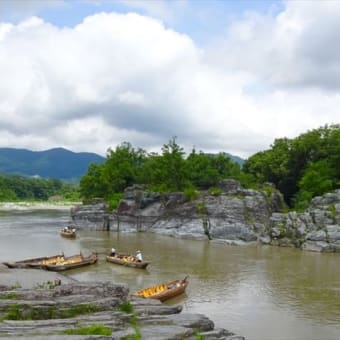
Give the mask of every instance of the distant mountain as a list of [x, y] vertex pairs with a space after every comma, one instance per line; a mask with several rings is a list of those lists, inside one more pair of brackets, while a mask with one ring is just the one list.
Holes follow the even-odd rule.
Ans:
[[24, 149], [6, 148], [0, 148], [0, 173], [4, 174], [26, 176], [38, 176], [44, 178], [52, 178], [71, 181], [76, 181], [86, 174], [88, 167], [91, 163], [103, 163], [105, 158], [94, 153], [81, 152], [77, 153], [61, 148], [55, 148], [44, 151], [32, 151]]
[[238, 156], [232, 155], [228, 153], [223, 153], [227, 156], [233, 161], [237, 163], [242, 167], [245, 161], [246, 160]]
[[[221, 152], [224, 156], [229, 157], [233, 162], [237, 163], [242, 167], [245, 161], [246, 160], [241, 158], [241, 157], [230, 154], [225, 152]], [[219, 154], [214, 154], [208, 153], [207, 155], [214, 157], [218, 155]]]

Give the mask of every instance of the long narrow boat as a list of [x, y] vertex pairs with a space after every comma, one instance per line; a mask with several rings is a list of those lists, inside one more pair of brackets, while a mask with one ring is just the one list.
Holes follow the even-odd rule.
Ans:
[[120, 265], [131, 267], [135, 268], [144, 269], [148, 266], [149, 262], [144, 261], [140, 262], [137, 260], [135, 256], [126, 254], [116, 254], [115, 256], [107, 255], [106, 257], [106, 261]]
[[98, 257], [96, 253], [94, 253], [89, 256], [83, 256], [81, 253], [76, 255], [65, 257], [64, 254], [47, 257], [34, 258], [21, 261], [11, 262], [4, 262], [5, 265], [10, 268], [21, 268], [42, 269], [59, 272], [60, 271], [76, 268], [93, 264], [97, 263]]
[[87, 256], [83, 256], [82, 254], [70, 256], [71, 257], [65, 257], [63, 261], [57, 262], [48, 262], [50, 263], [43, 264], [42, 269], [58, 272], [67, 270], [81, 267], [94, 264], [98, 261], [98, 257], [96, 253], [92, 253], [91, 255]]
[[41, 257], [23, 260], [19, 261], [11, 262], [3, 262], [3, 264], [7, 266], [9, 268], [34, 268], [35, 266], [40, 267], [43, 263], [44, 262], [48, 261], [55, 262], [60, 261], [64, 259], [64, 254], [57, 254], [59, 255], [55, 255], [47, 257]]
[[155, 299], [162, 301], [162, 302], [179, 295], [185, 292], [185, 290], [189, 283], [186, 276], [184, 279], [176, 280], [170, 282], [157, 285], [147, 288], [138, 291], [132, 295], [144, 298]]
[[63, 230], [65, 229], [61, 230], [60, 235], [63, 237], [67, 238], [72, 239], [76, 238], [76, 231], [74, 230], [69, 230], [71, 229]]

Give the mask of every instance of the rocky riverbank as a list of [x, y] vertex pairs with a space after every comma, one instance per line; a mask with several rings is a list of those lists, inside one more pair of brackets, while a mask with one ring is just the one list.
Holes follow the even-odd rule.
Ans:
[[[213, 322], [204, 315], [182, 313], [182, 305], [170, 306], [154, 300], [131, 297], [127, 286], [108, 283], [70, 282], [61, 277], [61, 285], [54, 285], [51, 280], [48, 284], [43, 284], [29, 288], [23, 288], [0, 284], [0, 337], [11, 339], [48, 339], [148, 339], [152, 340], [189, 339], [207, 339], [244, 340], [244, 337], [236, 335], [225, 329], [216, 329]], [[36, 276], [41, 271], [35, 269]]]
[[284, 213], [287, 209], [279, 192], [269, 185], [262, 190], [243, 189], [238, 181], [226, 180], [220, 183], [220, 195], [213, 195], [207, 192], [201, 194], [197, 199], [188, 200], [183, 193], [160, 194], [147, 192], [143, 186], [135, 186], [126, 189], [123, 197], [116, 211], [109, 211], [107, 204], [100, 202], [88, 205], [78, 205], [71, 209], [71, 219], [76, 228], [86, 228], [127, 232], [136, 231], [147, 231], [180, 238], [201, 239], [206, 239], [238, 245], [254, 242], [279, 246], [297, 247], [303, 250], [326, 252], [340, 252], [340, 190], [313, 199], [310, 206], [306, 211], [301, 213], [294, 212]]

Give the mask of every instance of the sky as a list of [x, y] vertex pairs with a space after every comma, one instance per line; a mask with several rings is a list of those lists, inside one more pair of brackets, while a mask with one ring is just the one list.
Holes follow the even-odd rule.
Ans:
[[245, 158], [270, 148], [276, 138], [294, 138], [303, 133], [322, 126], [340, 123], [340, 0], [292, 0], [288, 1], [254, 0], [65, 0], [0, 0], [0, 147], [23, 148], [38, 151], [61, 147], [77, 152], [93, 152], [105, 156], [108, 149], [113, 149], [125, 142], [149, 152], [161, 152], [161, 147], [173, 138], [187, 152], [193, 150], [213, 153], [225, 152]]

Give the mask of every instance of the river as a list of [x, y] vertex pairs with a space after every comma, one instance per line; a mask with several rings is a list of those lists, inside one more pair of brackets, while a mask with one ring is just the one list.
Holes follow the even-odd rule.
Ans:
[[[184, 311], [204, 314], [214, 321], [216, 327], [223, 327], [250, 340], [340, 340], [340, 254], [325, 254], [306, 252], [295, 249], [264, 246], [231, 246], [205, 241], [184, 240], [148, 233], [123, 233], [79, 230], [77, 239], [73, 240], [64, 239], [59, 234], [60, 229], [69, 222], [69, 210], [29, 210], [25, 209], [16, 211], [0, 211], [0, 262], [50, 255], [63, 252], [67, 255], [72, 255], [81, 251], [86, 255], [94, 251], [102, 254], [96, 265], [70, 271], [65, 274], [72, 278], [83, 281], [110, 281], [127, 284], [132, 291], [158, 283], [189, 276], [189, 284], [186, 294], [168, 302], [170, 304], [179, 303], [183, 305]], [[108, 252], [113, 245], [119, 252], [134, 252], [138, 249], [142, 251], [145, 260], [149, 260], [150, 264], [147, 270], [139, 270], [107, 263], [103, 254]]]

